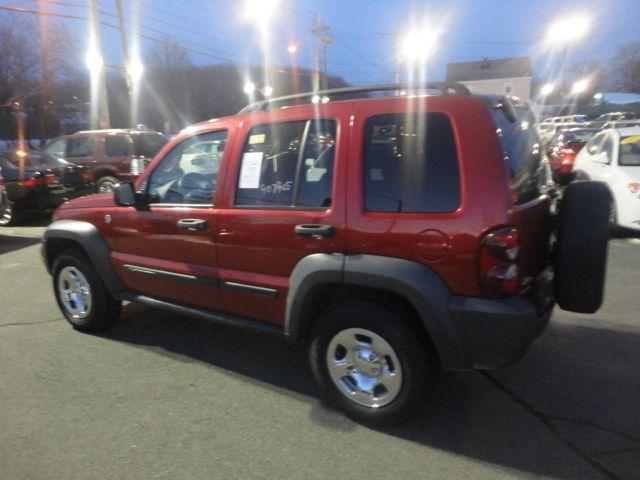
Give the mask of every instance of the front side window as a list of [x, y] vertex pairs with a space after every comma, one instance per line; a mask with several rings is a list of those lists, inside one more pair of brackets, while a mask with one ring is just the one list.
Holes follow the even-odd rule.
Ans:
[[105, 137], [105, 152], [106, 156], [111, 157], [123, 157], [128, 156], [132, 154], [133, 143], [131, 137], [128, 135], [118, 135], [114, 136], [109, 136]]
[[611, 137], [612, 136], [607, 136], [602, 145], [601, 149], [601, 153], [605, 154], [607, 159], [608, 159], [607, 163], [610, 163], [613, 153], [614, 142], [613, 141]]
[[448, 212], [455, 211], [460, 203], [459, 175], [455, 142], [452, 126], [447, 116], [440, 113], [429, 113], [418, 115], [392, 114], [371, 116], [367, 121], [365, 128], [364, 163], [364, 186], [365, 208], [370, 211], [391, 212]]
[[235, 200], [235, 206], [265, 207], [263, 208], [302, 207], [321, 208], [331, 206], [332, 185], [336, 127], [335, 120], [305, 120], [255, 126], [249, 132], [242, 157]]
[[91, 137], [75, 137], [68, 139], [67, 148], [67, 157], [71, 158], [75, 158], [88, 157], [95, 155], [95, 139]]
[[[192, 136], [185, 139], [173, 148], [154, 169], [149, 178], [147, 191], [152, 203], [163, 204], [212, 205], [216, 182], [226, 142], [227, 131], [215, 131]], [[214, 142], [217, 146], [214, 152], [209, 147]]]

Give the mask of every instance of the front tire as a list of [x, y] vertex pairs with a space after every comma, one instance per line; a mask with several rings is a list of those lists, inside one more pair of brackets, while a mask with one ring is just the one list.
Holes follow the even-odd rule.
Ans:
[[384, 306], [364, 301], [340, 302], [319, 317], [313, 332], [309, 355], [313, 374], [327, 400], [358, 422], [379, 426], [399, 423], [406, 420], [418, 412], [435, 390], [437, 369], [424, 345], [418, 340], [419, 336], [402, 315]]
[[113, 297], [104, 284], [92, 263], [84, 254], [76, 250], [67, 250], [56, 258], [53, 265], [53, 283], [55, 296], [61, 311], [72, 327], [80, 331], [93, 332], [105, 329], [117, 320], [121, 312], [121, 302]]

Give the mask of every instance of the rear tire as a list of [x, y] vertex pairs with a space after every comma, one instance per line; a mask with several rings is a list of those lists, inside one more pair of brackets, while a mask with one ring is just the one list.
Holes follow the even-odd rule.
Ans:
[[378, 426], [400, 423], [410, 418], [424, 405], [435, 389], [437, 374], [436, 365], [419, 339], [419, 335], [400, 314], [386, 307], [366, 301], [349, 301], [340, 303], [330, 308], [318, 318], [313, 334], [309, 353], [311, 366], [315, 378], [327, 400], [358, 422]]
[[605, 278], [612, 203], [612, 195], [606, 183], [589, 181], [570, 183], [565, 190], [562, 203], [554, 255], [555, 277], [555, 294], [558, 305], [565, 310], [581, 313], [595, 313], [602, 304]]
[[61, 311], [72, 326], [79, 331], [93, 332], [105, 329], [117, 320], [121, 312], [121, 302], [113, 297], [102, 281], [97, 271], [89, 259], [82, 253], [77, 250], [67, 250], [55, 258], [52, 270], [55, 296]]

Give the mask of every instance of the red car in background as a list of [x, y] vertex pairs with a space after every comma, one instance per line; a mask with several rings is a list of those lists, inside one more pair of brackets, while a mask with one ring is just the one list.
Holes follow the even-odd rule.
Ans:
[[554, 136], [548, 145], [546, 152], [553, 175], [554, 181], [562, 185], [567, 184], [572, 178], [573, 165], [576, 157], [579, 152], [584, 146], [599, 130], [594, 128], [570, 128], [562, 131]]
[[44, 152], [74, 164], [84, 166], [90, 169], [96, 182], [98, 191], [102, 193], [111, 191], [118, 183], [126, 181], [135, 181], [158, 151], [166, 144], [167, 138], [160, 133], [149, 130], [110, 129], [106, 130], [80, 131], [74, 134], [56, 138], [45, 148]]

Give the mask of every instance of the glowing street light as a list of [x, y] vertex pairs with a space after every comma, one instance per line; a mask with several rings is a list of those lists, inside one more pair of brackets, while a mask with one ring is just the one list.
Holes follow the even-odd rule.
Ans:
[[561, 86], [562, 94], [566, 92], [567, 85], [568, 53], [569, 44], [577, 41], [583, 38], [589, 31], [591, 21], [586, 15], [575, 15], [557, 20], [549, 26], [545, 39], [546, 44], [556, 47], [561, 47], [563, 52], [562, 61], [562, 81]]
[[298, 49], [298, 45], [294, 43], [290, 43], [287, 47], [287, 49], [288, 53], [293, 55], [293, 54], [297, 53]]
[[265, 98], [268, 98], [272, 96], [273, 94], [273, 89], [271, 86], [267, 85], [262, 89], [262, 93]]
[[126, 68], [127, 72], [130, 77], [134, 82], [139, 81], [143, 74], [144, 70], [144, 66], [139, 59], [134, 59], [129, 62]]
[[400, 56], [410, 62], [423, 61], [435, 51], [440, 33], [439, 31], [428, 27], [412, 28], [402, 39], [399, 48]]
[[575, 82], [572, 88], [572, 93], [575, 94], [579, 94], [585, 92], [589, 86], [589, 81], [586, 79], [582, 79]]
[[543, 85], [540, 91], [540, 93], [542, 96], [546, 96], [550, 94], [554, 91], [555, 87], [556, 86], [552, 83], [545, 83], [547, 84]]
[[102, 58], [99, 54], [95, 49], [90, 49], [87, 54], [86, 59], [86, 63], [87, 67], [92, 74], [98, 74], [101, 70], [103, 68], [104, 62]]
[[243, 90], [245, 94], [250, 95], [251, 95], [255, 92], [256, 88], [255, 84], [249, 81], [247, 81], [244, 85], [244, 86]]
[[590, 26], [590, 21], [588, 17], [580, 15], [578, 16], [563, 18], [552, 23], [547, 31], [546, 42], [550, 44], [565, 44], [579, 40], [587, 34]]
[[268, 26], [279, 2], [279, 0], [247, 0], [244, 7], [244, 11], [245, 17], [253, 23], [264, 33], [265, 33]]

